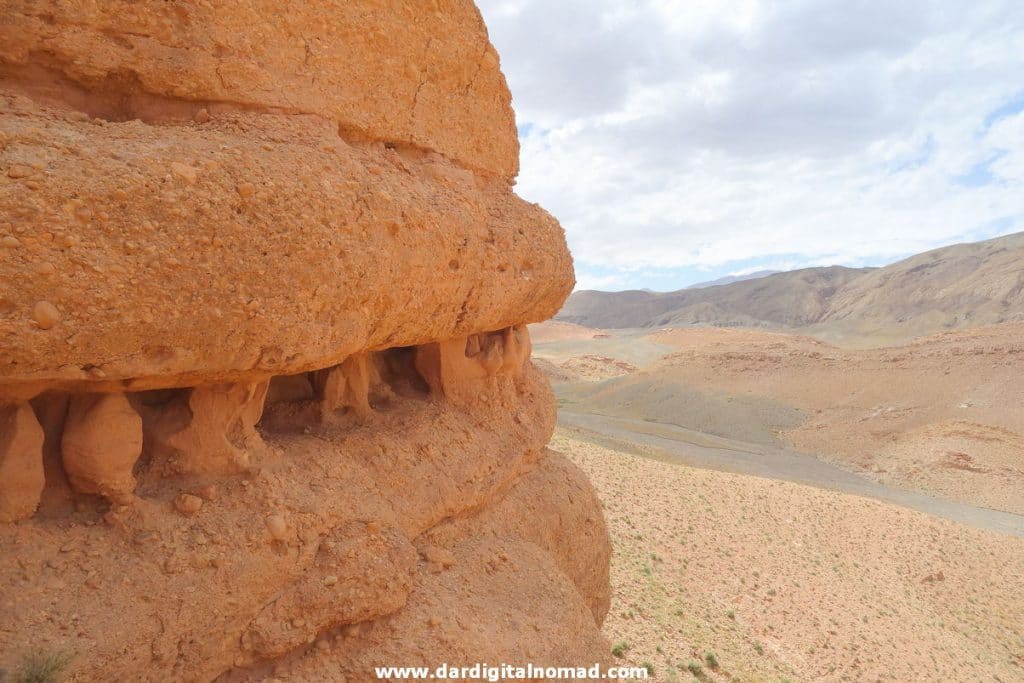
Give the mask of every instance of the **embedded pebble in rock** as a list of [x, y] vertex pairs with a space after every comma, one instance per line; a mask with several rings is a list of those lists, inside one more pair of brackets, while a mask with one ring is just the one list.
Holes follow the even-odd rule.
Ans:
[[159, 539], [157, 532], [147, 531], [143, 531], [135, 534], [132, 538], [133, 543], [140, 545], [144, 545]]
[[53, 304], [47, 301], [38, 301], [33, 309], [33, 319], [38, 327], [44, 330], [48, 330], [54, 327], [61, 319], [61, 313]]
[[216, 485], [211, 484], [197, 489], [197, 493], [199, 497], [206, 501], [211, 501], [216, 500], [219, 494], [219, 491]]
[[10, 167], [7, 172], [7, 176], [13, 179], [19, 179], [28, 177], [33, 174], [33, 169], [28, 166], [15, 164]]
[[197, 513], [203, 506], [203, 499], [195, 495], [183, 493], [178, 495], [174, 500], [174, 506], [181, 514], [190, 515]]
[[426, 561], [437, 564], [445, 568], [449, 568], [455, 564], [455, 556], [451, 551], [445, 548], [434, 546], [429, 546], [420, 551]]
[[173, 162], [169, 165], [173, 174], [188, 184], [195, 184], [198, 177], [197, 169], [189, 165], [176, 162]]
[[0, 246], [7, 248], [16, 248], [20, 246], [21, 242], [15, 237], [10, 235], [5, 235], [0, 241]]
[[271, 536], [274, 540], [281, 541], [287, 540], [289, 536], [287, 522], [284, 516], [277, 514], [266, 517], [265, 524]]

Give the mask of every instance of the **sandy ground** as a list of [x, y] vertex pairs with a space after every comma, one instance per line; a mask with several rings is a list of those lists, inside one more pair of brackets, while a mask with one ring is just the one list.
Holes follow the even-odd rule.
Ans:
[[601, 338], [606, 338], [610, 334], [602, 330], [583, 326], [567, 322], [552, 320], [528, 325], [531, 339], [534, 343], [543, 344], [562, 341]]
[[558, 321], [548, 321], [529, 326], [533, 345], [533, 360], [553, 383], [591, 383], [632, 374], [642, 366], [655, 362], [674, 348], [670, 345], [662, 344], [647, 339], [650, 330], [600, 330]]
[[[921, 338], [902, 346], [868, 349], [841, 349], [810, 337], [751, 330], [704, 328], [660, 330], [641, 337], [631, 330], [611, 340], [561, 341], [557, 349], [563, 368], [576, 347], [576, 357], [598, 354], [628, 362], [619, 349], [633, 342], [644, 344], [644, 353], [660, 348], [674, 349], [636, 371], [601, 381], [580, 381], [569, 373], [555, 386], [562, 408], [668, 424], [759, 445], [793, 448], [884, 483], [968, 504], [1024, 514], [1024, 383], [1014, 380], [1024, 375], [1024, 324], [1006, 324]], [[540, 345], [540, 353], [554, 354], [549, 345]]]
[[[656, 680], [773, 681], [1024, 681], [1024, 538], [1020, 533], [1024, 499], [1024, 384], [1024, 325], [1010, 324], [925, 337], [897, 347], [841, 348], [811, 337], [754, 330], [703, 328], [610, 331], [610, 337], [563, 337], [535, 345], [535, 356], [554, 382], [560, 405], [560, 427], [552, 444], [586, 470], [603, 502], [613, 541], [613, 604], [604, 631], [623, 661], [652, 666]], [[637, 367], [613, 376], [573, 372], [571, 361], [597, 356]]]
[[1024, 538], [1024, 516], [929, 495], [918, 491], [887, 485], [810, 455], [783, 448], [756, 445], [718, 437], [666, 424], [586, 413], [576, 413], [563, 409], [558, 414], [559, 425], [594, 443], [630, 453], [640, 452], [667, 462], [737, 474], [746, 474], [870, 498], [978, 528]]
[[651, 330], [643, 328], [631, 329], [600, 330], [557, 321], [547, 321], [543, 323], [529, 325], [533, 350], [533, 357], [548, 360], [558, 365], [583, 357], [603, 358], [610, 362], [617, 361], [636, 367], [652, 364], [676, 349], [673, 345], [658, 342], [651, 337]]
[[551, 444], [584, 468], [601, 497], [614, 545], [612, 567], [613, 603], [603, 630], [624, 662], [652, 665], [656, 680], [773, 681], [1024, 681], [1024, 539], [972, 528], [893, 505], [798, 484], [682, 466], [598, 446], [562, 428]]

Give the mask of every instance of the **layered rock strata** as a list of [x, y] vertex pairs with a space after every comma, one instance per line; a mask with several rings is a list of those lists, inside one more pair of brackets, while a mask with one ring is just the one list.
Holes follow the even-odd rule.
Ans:
[[608, 606], [608, 542], [598, 502], [582, 474], [545, 446], [554, 426], [554, 399], [531, 362], [527, 323], [551, 317], [573, 286], [572, 266], [558, 222], [511, 192], [518, 153], [509, 95], [476, 7], [460, 0], [322, 3], [76, 2], [0, 0], [0, 523], [0, 668], [16, 670], [21, 652], [70, 653], [73, 680], [244, 680], [293, 675], [306, 680], [367, 680], [378, 664], [497, 661], [570, 665], [602, 662], [607, 650], [598, 630]]

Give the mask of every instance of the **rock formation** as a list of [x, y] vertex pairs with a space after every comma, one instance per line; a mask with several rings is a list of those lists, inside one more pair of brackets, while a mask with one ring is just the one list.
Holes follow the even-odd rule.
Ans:
[[556, 410], [547, 383], [531, 363], [527, 324], [553, 316], [573, 286], [572, 265], [560, 226], [546, 212], [512, 194], [518, 151], [510, 97], [479, 13], [469, 0], [239, 3], [0, 0], [0, 552], [0, 668], [15, 670], [21, 652], [70, 653], [73, 680], [246, 680], [293, 675], [302, 680], [370, 680], [372, 666], [491, 662], [591, 665], [606, 658], [599, 627], [609, 604], [607, 533], [593, 490], [574, 466], [546, 449]]

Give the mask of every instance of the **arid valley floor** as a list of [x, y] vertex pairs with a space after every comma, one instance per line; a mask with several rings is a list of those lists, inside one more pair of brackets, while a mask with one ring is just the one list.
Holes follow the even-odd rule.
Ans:
[[800, 335], [735, 329], [593, 330], [558, 321], [533, 327], [535, 361], [552, 378], [560, 404], [559, 427], [551, 447], [570, 455], [597, 487], [612, 536], [612, 607], [603, 629], [617, 656], [628, 663], [652, 665], [656, 680], [1018, 681], [1024, 678], [1024, 555], [1023, 386], [1009, 379], [1024, 371], [1024, 329], [1012, 324], [945, 333], [888, 348], [844, 349]]

